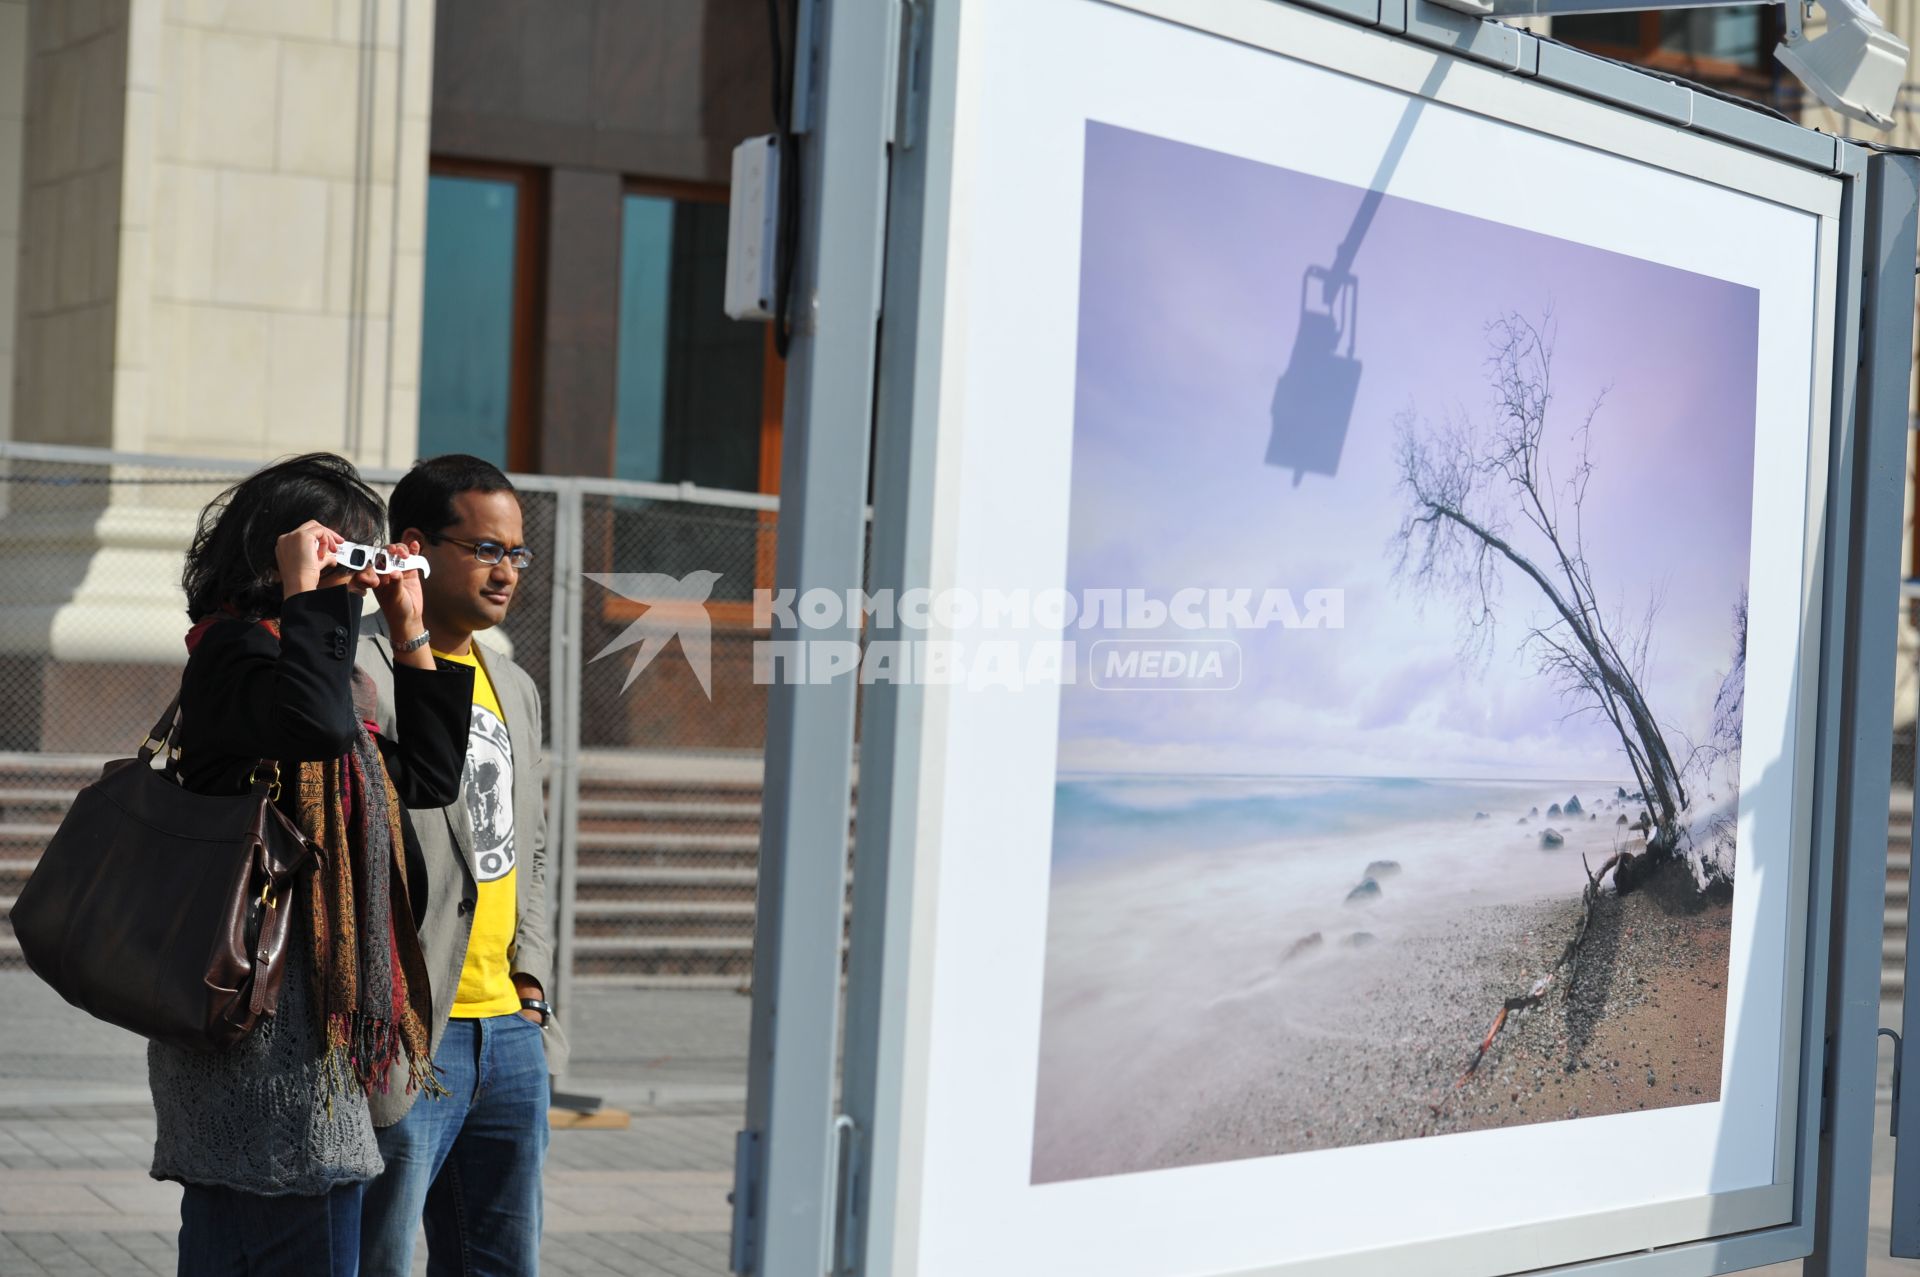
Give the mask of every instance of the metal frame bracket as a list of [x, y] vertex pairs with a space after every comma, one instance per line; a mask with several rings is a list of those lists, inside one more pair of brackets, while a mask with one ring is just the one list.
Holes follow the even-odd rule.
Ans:
[[761, 1188], [764, 1172], [764, 1157], [760, 1133], [751, 1129], [736, 1132], [733, 1188], [727, 1199], [732, 1208], [729, 1269], [736, 1274], [751, 1274], [757, 1270], [757, 1256], [754, 1252], [755, 1226], [761, 1202]]
[[1901, 1089], [1903, 1077], [1903, 1040], [1899, 1032], [1889, 1027], [1881, 1026], [1878, 1031], [1879, 1036], [1890, 1038], [1894, 1045], [1894, 1055], [1891, 1078], [1891, 1108], [1888, 1135], [1897, 1140], [1900, 1114]]
[[860, 1180], [863, 1170], [864, 1133], [855, 1119], [842, 1112], [834, 1120], [835, 1153], [833, 1217], [828, 1248], [830, 1277], [851, 1277], [859, 1271], [859, 1222]]
[[899, 28], [898, 73], [893, 93], [891, 144], [900, 151], [911, 150], [916, 144], [923, 121], [921, 98], [924, 81], [924, 54], [927, 0], [900, 0], [896, 11]]

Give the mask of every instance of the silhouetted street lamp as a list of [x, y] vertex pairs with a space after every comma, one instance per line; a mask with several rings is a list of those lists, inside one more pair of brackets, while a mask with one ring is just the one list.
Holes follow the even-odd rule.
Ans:
[[[1336, 473], [1353, 411], [1362, 364], [1355, 354], [1358, 281], [1352, 274], [1310, 266], [1302, 279], [1299, 321], [1289, 362], [1277, 383], [1271, 404], [1272, 430], [1266, 455], [1266, 464], [1293, 469], [1295, 487], [1307, 472], [1332, 476]], [[1313, 282], [1320, 281], [1324, 309], [1314, 309], [1310, 299]]]

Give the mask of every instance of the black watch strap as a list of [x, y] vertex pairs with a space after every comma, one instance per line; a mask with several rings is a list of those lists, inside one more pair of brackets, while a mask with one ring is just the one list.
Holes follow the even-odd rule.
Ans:
[[520, 998], [522, 1009], [538, 1010], [541, 1014], [543, 1024], [550, 1022], [554, 1014], [553, 1007], [546, 1000], [531, 998]]

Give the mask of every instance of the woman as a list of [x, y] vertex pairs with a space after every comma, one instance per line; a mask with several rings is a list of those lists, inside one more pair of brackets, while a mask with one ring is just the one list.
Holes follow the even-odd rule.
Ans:
[[[235, 1048], [211, 1055], [151, 1042], [148, 1071], [158, 1123], [152, 1176], [184, 1183], [178, 1271], [184, 1275], [299, 1274], [349, 1277], [357, 1271], [361, 1188], [381, 1171], [365, 1090], [403, 1057], [413, 1084], [436, 1089], [425, 1030], [431, 1004], [407, 892], [405, 806], [441, 807], [455, 800], [465, 753], [472, 671], [452, 663], [437, 668], [424, 634], [418, 576], [347, 570], [333, 555], [345, 541], [376, 544], [384, 522], [382, 504], [346, 460], [327, 454], [311, 454], [266, 467], [223, 494], [205, 509], [183, 573], [192, 625], [177, 736], [180, 781], [199, 793], [243, 792], [258, 765], [278, 766], [281, 807], [324, 853], [295, 892], [289, 963], [276, 1012]], [[359, 612], [371, 592], [396, 640], [396, 741], [371, 735], [371, 686], [353, 671]]]

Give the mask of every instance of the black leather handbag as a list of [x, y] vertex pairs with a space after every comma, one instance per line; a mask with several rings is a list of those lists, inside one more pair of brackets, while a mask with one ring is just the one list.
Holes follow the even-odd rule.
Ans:
[[279, 766], [269, 759], [256, 763], [247, 792], [228, 796], [196, 794], [179, 784], [171, 751], [161, 769], [152, 762], [178, 731], [178, 695], [133, 757], [107, 763], [100, 778], [80, 791], [15, 901], [9, 916], [28, 966], [67, 1000], [90, 1015], [155, 1040], [210, 1052], [225, 1049], [246, 1036], [276, 1006], [288, 958], [290, 924], [298, 878], [321, 852], [278, 808]]

